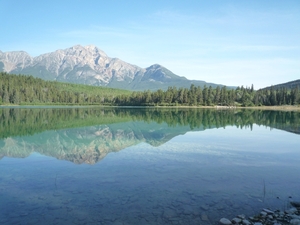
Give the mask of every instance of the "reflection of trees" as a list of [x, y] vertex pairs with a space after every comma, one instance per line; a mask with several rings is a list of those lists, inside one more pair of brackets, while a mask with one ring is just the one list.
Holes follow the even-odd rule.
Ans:
[[134, 109], [129, 109], [125, 111], [120, 111], [116, 114], [120, 115], [130, 117], [136, 120], [143, 120], [148, 122], [153, 121], [160, 123], [164, 122], [171, 126], [184, 126], [189, 125], [191, 129], [203, 127], [204, 129], [207, 128], [233, 126], [240, 128], [248, 127], [252, 128], [253, 124], [268, 126], [281, 129], [286, 129], [290, 131], [299, 132], [300, 134], [300, 113], [296, 112], [257, 110], [242, 110], [238, 111], [228, 110], [200, 109], [156, 109], [142, 109], [138, 110]]
[[128, 121], [130, 118], [120, 117], [116, 117], [113, 110], [104, 109], [98, 108], [42, 108], [2, 108], [0, 111], [0, 138], [3, 138], [11, 136], [16, 136], [31, 135], [47, 130], [52, 130], [78, 127], [89, 126], [100, 124], [108, 124], [112, 123]]
[[249, 127], [252, 128], [253, 124], [268, 126], [293, 132], [300, 133], [300, 112], [272, 111], [248, 110], [242, 110], [238, 111], [230, 110], [198, 109], [180, 109], [136, 108], [45, 108], [41, 109], [35, 108], [2, 108], [0, 111], [0, 138], [4, 138], [12, 136], [32, 135], [46, 130], [50, 130], [70, 128], [115, 123], [123, 122], [132, 120], [139, 121], [162, 123], [167, 123], [169, 127], [184, 126], [190, 126], [191, 130], [201, 127], [205, 129], [217, 127], [235, 126], [239, 128]]

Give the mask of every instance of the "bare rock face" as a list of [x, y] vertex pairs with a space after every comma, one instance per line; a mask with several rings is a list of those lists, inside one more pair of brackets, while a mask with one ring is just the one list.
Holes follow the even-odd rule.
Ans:
[[115, 88], [119, 88], [131, 90], [149, 90], [166, 89], [170, 86], [185, 87], [189, 88], [192, 82], [197, 86], [216, 86], [216, 84], [207, 83], [203, 81], [192, 81], [174, 74], [170, 71], [160, 65], [156, 64], [144, 69], [128, 63], [116, 58], [111, 58], [104, 52], [95, 46], [91, 45], [85, 46], [78, 45], [62, 50], [58, 50], [35, 57], [32, 57], [27, 53], [23, 51], [5, 52], [0, 52], [0, 71], [15, 74], [20, 74], [31, 75], [42, 79], [99, 86], [106, 86]]
[[3, 70], [6, 72], [10, 72], [15, 70], [22, 69], [28, 66], [33, 62], [33, 58], [27, 53], [23, 51], [19, 51], [7, 52], [4, 53], [0, 51], [0, 62], [4, 63], [3, 64]]
[[50, 80], [83, 80], [88, 84], [95, 84], [100, 83], [103, 85], [107, 85], [113, 78], [119, 81], [123, 81], [126, 79], [133, 80], [136, 73], [145, 70], [138, 67], [127, 63], [119, 59], [108, 57], [105, 52], [104, 52], [95, 46], [91, 45], [83, 47], [79, 45], [77, 45], [64, 50], [58, 50], [54, 52], [48, 53], [32, 58], [27, 53], [22, 51], [18, 52], [8, 52], [4, 53], [0, 52], [0, 61], [4, 64], [3, 69], [5, 72], [12, 73], [20, 73], [25, 72], [26, 75], [30, 71], [34, 74], [38, 71], [49, 76], [45, 77]]

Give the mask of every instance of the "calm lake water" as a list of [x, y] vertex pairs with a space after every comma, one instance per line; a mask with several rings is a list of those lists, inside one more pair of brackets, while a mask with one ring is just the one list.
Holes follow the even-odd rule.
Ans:
[[0, 224], [184, 224], [217, 224], [221, 217], [232, 218], [240, 214], [251, 216], [260, 212], [261, 208], [286, 209], [291, 199], [300, 201], [300, 112], [292, 112], [241, 110], [166, 109], [52, 108], [0, 108]]

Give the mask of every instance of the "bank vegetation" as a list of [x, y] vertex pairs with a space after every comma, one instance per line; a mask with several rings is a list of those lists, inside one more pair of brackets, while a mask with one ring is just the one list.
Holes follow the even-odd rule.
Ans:
[[153, 91], [148, 90], [137, 92], [133, 92], [125, 90], [102, 87], [57, 82], [55, 81], [47, 81], [27, 75], [14, 75], [0, 72], [0, 105], [53, 105], [57, 104], [70, 105], [100, 105], [123, 106], [165, 106], [206, 107], [210, 106], [227, 107], [284, 106], [296, 106], [300, 104], [300, 95], [298, 86], [292, 89], [271, 87], [270, 89], [254, 90], [253, 84], [251, 87], [238, 87], [235, 89], [230, 89], [225, 86], [219, 86], [215, 88], [205, 86], [201, 88], [192, 84], [189, 88], [185, 88], [169, 87], [166, 91], [161, 90]]

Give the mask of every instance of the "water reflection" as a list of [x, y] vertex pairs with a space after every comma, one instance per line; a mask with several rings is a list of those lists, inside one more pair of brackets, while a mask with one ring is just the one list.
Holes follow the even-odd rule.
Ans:
[[287, 207], [290, 195], [296, 200], [300, 198], [299, 193], [300, 182], [299, 177], [300, 165], [299, 148], [299, 113], [293, 112], [258, 111], [226, 111], [191, 109], [143, 109], [70, 108], [66, 109], [0, 109], [1, 135], [0, 148], [0, 224], [208, 224], [216, 224], [221, 217], [233, 217], [239, 214], [253, 215], [266, 207], [283, 209]]
[[244, 110], [235, 111], [229, 110], [177, 109], [146, 109], [94, 108], [48, 108], [44, 109], [30, 108], [8, 108], [0, 110], [0, 119], [1, 123], [0, 130], [0, 158], [5, 156], [14, 157], [26, 157], [34, 152], [53, 157], [70, 161], [79, 164], [84, 163], [93, 164], [101, 160], [110, 152], [116, 152], [128, 147], [136, 145], [140, 143], [147, 143], [153, 146], [159, 146], [167, 142], [176, 136], [184, 134], [190, 131], [200, 131], [208, 129], [230, 126], [235, 126], [239, 128], [252, 128], [254, 124], [263, 125], [268, 127], [280, 129], [298, 134], [300, 133], [300, 115], [296, 112], [270, 111]]

